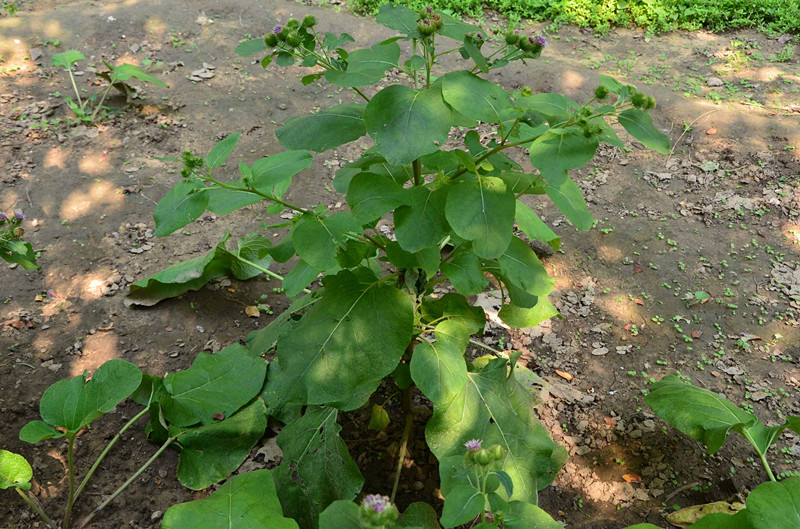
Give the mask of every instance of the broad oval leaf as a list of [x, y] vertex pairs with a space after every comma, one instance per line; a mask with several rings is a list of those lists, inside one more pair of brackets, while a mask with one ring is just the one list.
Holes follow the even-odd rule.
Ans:
[[509, 246], [503, 254], [497, 258], [500, 265], [503, 276], [527, 293], [536, 296], [546, 296], [552, 291], [554, 284], [554, 279], [550, 277], [541, 262], [531, 248], [519, 238], [513, 237]]
[[385, 4], [380, 6], [378, 13], [375, 18], [376, 22], [401, 33], [407, 36], [416, 38], [421, 36], [417, 27], [418, 13], [402, 5]]
[[97, 369], [91, 379], [87, 382], [85, 373], [74, 378], [57, 382], [48, 388], [43, 395], [40, 404], [40, 411], [43, 421], [52, 426], [65, 428], [68, 436], [75, 435], [82, 428], [100, 416], [111, 411], [124, 399], [132, 394], [138, 387], [142, 378], [142, 374], [138, 367], [129, 362], [119, 359], [113, 359], [106, 362]]
[[258, 190], [274, 196], [281, 196], [285, 188], [280, 185], [299, 172], [310, 167], [313, 162], [313, 157], [307, 150], [295, 150], [282, 152], [258, 160], [252, 164], [252, 186]]
[[447, 188], [440, 188], [432, 191], [423, 186], [416, 186], [408, 190], [411, 201], [410, 206], [399, 206], [394, 212], [395, 235], [400, 246], [408, 252], [415, 253], [425, 248], [434, 246], [438, 247], [439, 243], [445, 236], [449, 229], [445, 213], [445, 206], [447, 199]]
[[444, 528], [447, 529], [468, 523], [484, 512], [485, 502], [485, 498], [482, 492], [469, 485], [461, 485], [452, 489], [447, 495], [444, 503], [441, 521]]
[[512, 304], [504, 304], [498, 314], [501, 320], [510, 326], [516, 328], [534, 327], [540, 323], [554, 317], [559, 316], [559, 312], [552, 304], [547, 296], [542, 296], [537, 298], [536, 302], [530, 307], [522, 307]]
[[266, 362], [258, 356], [251, 355], [244, 347], [238, 344], [232, 344], [214, 355], [199, 353], [190, 368], [166, 376], [162, 382], [166, 392], [161, 399], [164, 417], [172, 426], [185, 427], [200, 423], [206, 425], [215, 422], [214, 416], [219, 414], [229, 417], [259, 393], [264, 382], [266, 371]]
[[239, 44], [235, 50], [236, 54], [242, 57], [248, 57], [256, 53], [267, 50], [268, 48], [263, 38], [257, 38], [255, 39], [247, 40]]
[[234, 476], [208, 497], [200, 500], [173, 505], [164, 514], [162, 529], [249, 529], [265, 527], [272, 529], [299, 529], [298, 524], [293, 520], [283, 517], [281, 505], [278, 499], [275, 484], [270, 470], [263, 469]]
[[512, 238], [515, 209], [515, 198], [513, 193], [508, 190], [503, 180], [495, 177], [481, 177], [477, 180], [458, 183], [448, 194], [446, 208], [447, 220], [455, 233], [462, 238], [472, 241], [474, 252], [482, 258], [494, 258], [500, 256], [508, 247]]
[[518, 200], [516, 203], [516, 221], [519, 228], [532, 241], [537, 240], [541, 240], [547, 243], [555, 251], [559, 250], [561, 240], [539, 217], [532, 209], [522, 202]]
[[392, 85], [378, 92], [368, 104], [364, 117], [368, 133], [376, 143], [378, 151], [392, 165], [403, 165], [411, 162], [420, 156], [434, 152], [447, 141], [453, 118], [453, 110], [443, 101], [440, 84], [418, 91], [402, 85]]
[[215, 168], [224, 164], [226, 160], [238, 142], [241, 136], [241, 132], [237, 132], [229, 135], [227, 137], [217, 143], [208, 154], [205, 161], [206, 165], [211, 169]]
[[292, 118], [276, 131], [276, 135], [281, 144], [288, 149], [306, 149], [317, 152], [322, 152], [358, 139], [366, 134], [366, 126], [363, 118], [366, 104], [343, 104], [306, 116]]
[[742, 429], [756, 424], [758, 420], [756, 416], [746, 412], [716, 393], [684, 383], [676, 376], [670, 374], [652, 385], [650, 393], [645, 397], [645, 402], [662, 418], [690, 437], [705, 444], [710, 455], [716, 453], [724, 442], [728, 431], [733, 429], [741, 433]]
[[565, 180], [568, 170], [582, 167], [592, 159], [600, 143], [596, 137], [585, 138], [582, 130], [575, 128], [574, 129], [553, 131], [547, 132], [538, 138], [531, 144], [529, 153], [531, 164], [538, 169], [548, 184], [558, 186]]
[[618, 117], [619, 122], [629, 134], [641, 142], [647, 147], [661, 154], [670, 154], [670, 142], [669, 137], [658, 131], [653, 125], [651, 116], [647, 113], [638, 109], [629, 109], [620, 113]]
[[402, 205], [411, 206], [411, 200], [409, 192], [390, 178], [367, 172], [361, 172], [353, 177], [348, 188], [347, 201], [354, 216], [364, 223], [378, 219], [388, 212], [393, 210]]
[[319, 516], [319, 529], [362, 529], [362, 523], [360, 513], [360, 508], [355, 502], [344, 500], [337, 500], [330, 504]]
[[545, 116], [551, 127], [557, 126], [566, 122], [574, 111], [582, 107], [564, 95], [555, 93], [540, 93], [528, 96], [517, 98], [516, 103], [524, 108], [534, 110]]
[[740, 518], [744, 514], [752, 529], [800, 528], [800, 478], [795, 477], [776, 482], [767, 482], [760, 485], [749, 495], [746, 501], [746, 509], [735, 516]]
[[204, 213], [209, 203], [209, 198], [205, 187], [201, 184], [191, 181], [180, 181], [159, 201], [154, 211], [154, 217], [156, 225], [155, 236], [163, 237], [170, 234], [192, 222]]
[[232, 185], [240, 189], [238, 190], [229, 189], [217, 187], [209, 187], [205, 192], [208, 196], [208, 203], [206, 207], [208, 210], [218, 215], [226, 215], [234, 211], [259, 202], [265, 199], [256, 194], [246, 190], [245, 184], [243, 178], [238, 180], [227, 182], [228, 185]]
[[338, 245], [348, 240], [347, 234], [360, 231], [360, 225], [349, 212], [339, 212], [329, 216], [319, 217], [312, 213], [305, 213], [292, 229], [292, 238], [296, 253], [304, 261], [316, 269], [326, 271], [337, 267], [336, 252]]
[[457, 111], [468, 117], [489, 123], [500, 123], [506, 120], [515, 118], [514, 112], [515, 106], [507, 92], [497, 84], [483, 79], [467, 71], [455, 71], [442, 76], [442, 94], [445, 101]]
[[[541, 529], [563, 529], [563, 526], [552, 518], [548, 513], [536, 505], [530, 503], [519, 501], [512, 501], [507, 504], [507, 508], [503, 510], [504, 522], [504, 529], [528, 529], [532, 528]], [[653, 525], [653, 529], [657, 529]]]
[[594, 223], [592, 215], [588, 208], [580, 188], [571, 178], [568, 177], [562, 182], [557, 185], [547, 184], [545, 187], [545, 192], [556, 206], [575, 226], [578, 230], [585, 231], [591, 229]]
[[450, 402], [443, 406], [434, 406], [434, 412], [426, 428], [426, 437], [429, 447], [440, 462], [445, 457], [463, 454], [463, 444], [470, 439], [481, 439], [485, 445], [500, 444], [506, 451], [507, 455], [502, 468], [511, 478], [514, 484], [513, 496], [509, 499], [537, 503], [538, 491], [549, 484], [566, 458], [566, 451], [551, 440], [545, 428], [536, 418], [531, 394], [511, 375], [507, 359], [491, 359], [484, 368], [469, 373], [467, 384]]
[[32, 487], [30, 481], [33, 475], [31, 466], [23, 456], [13, 453], [9, 451], [0, 449], [0, 490], [15, 487], [24, 490], [28, 490]]
[[396, 42], [379, 43], [367, 49], [361, 49], [350, 52], [347, 58], [347, 70], [326, 70], [325, 75], [328, 82], [346, 87], [355, 87], [371, 85], [382, 80], [385, 75], [386, 70], [397, 67], [400, 54], [400, 48]]
[[12, 241], [2, 240], [0, 243], [0, 257], [10, 263], [15, 263], [20, 265], [27, 270], [38, 270], [42, 268], [35, 263], [36, 256], [31, 243], [20, 241]]
[[59, 66], [68, 69], [70, 69], [74, 63], [85, 59], [85, 56], [77, 50], [72, 49], [61, 53], [53, 55], [51, 59], [51, 66]]
[[64, 433], [60, 432], [53, 427], [42, 421], [31, 421], [20, 430], [19, 439], [29, 443], [34, 444], [42, 440], [64, 437]]
[[284, 399], [312, 404], [329, 404], [345, 411], [361, 407], [383, 378], [394, 370], [412, 337], [414, 307], [410, 298], [398, 289], [377, 279], [372, 272], [358, 268], [355, 272], [343, 271], [323, 279], [324, 290], [321, 299], [304, 315], [295, 331], [279, 338], [277, 349], [284, 382]]
[[468, 329], [456, 321], [445, 320], [436, 326], [435, 335], [435, 342], [422, 342], [415, 347], [410, 366], [411, 376], [421, 392], [435, 404], [441, 405], [445, 404], [459, 392], [467, 381], [467, 369], [464, 357], [466, 343], [470, 335]]
[[298, 521], [303, 528], [317, 528], [319, 514], [335, 500], [352, 500], [361, 489], [364, 479], [339, 434], [341, 427], [337, 422], [338, 410], [326, 407], [309, 406], [302, 417], [284, 427], [276, 440], [283, 451], [282, 464], [274, 470], [279, 496], [285, 513]]
[[466, 251], [458, 253], [452, 260], [441, 264], [441, 270], [458, 292], [466, 296], [475, 295], [483, 291], [489, 283], [488, 279], [484, 276], [481, 267], [480, 257], [471, 252]]
[[168, 85], [156, 77], [148, 73], [143, 69], [141, 67], [130, 64], [121, 64], [113, 67], [110, 76], [111, 84], [121, 81], [125, 81], [131, 78], [135, 78], [141, 81], [155, 84], [166, 88]]
[[[178, 480], [185, 486], [193, 490], [201, 490], [226, 478], [244, 462], [256, 442], [263, 436], [267, 423], [266, 407], [263, 401], [259, 398], [230, 417], [207, 425], [191, 428], [178, 434], [176, 440], [181, 450], [177, 472]], [[176, 435], [176, 427], [170, 426], [171, 435]]]

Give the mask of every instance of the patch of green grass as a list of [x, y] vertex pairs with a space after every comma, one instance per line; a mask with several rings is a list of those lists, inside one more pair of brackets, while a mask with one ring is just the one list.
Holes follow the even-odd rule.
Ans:
[[539, 21], [548, 20], [560, 24], [573, 24], [584, 27], [591, 27], [601, 33], [615, 26], [640, 26], [653, 33], [679, 29], [694, 29], [705, 28], [719, 32], [733, 29], [754, 27], [769, 33], [800, 33], [800, 12], [794, 3], [783, 0], [484, 0], [410, 0], [406, 1], [376, 0], [348, 0], [348, 7], [359, 14], [374, 14], [383, 3], [397, 3], [406, 5], [415, 10], [430, 5], [438, 9], [450, 10], [457, 14], [481, 18], [484, 9], [496, 10], [506, 15], [513, 21], [528, 19]]

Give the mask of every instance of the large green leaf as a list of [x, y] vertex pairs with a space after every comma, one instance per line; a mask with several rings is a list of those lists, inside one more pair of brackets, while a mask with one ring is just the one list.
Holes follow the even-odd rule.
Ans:
[[14, 241], [0, 240], [0, 257], [8, 262], [18, 264], [27, 270], [39, 270], [41, 267], [36, 264], [35, 260], [36, 258], [35, 253], [30, 243], [19, 241]]
[[236, 54], [242, 57], [249, 57], [255, 53], [267, 50], [268, 48], [263, 38], [257, 38], [255, 39], [247, 40], [239, 44], [235, 50]]
[[485, 497], [481, 491], [472, 486], [466, 485], [459, 485], [449, 491], [445, 499], [441, 521], [442, 525], [446, 529], [469, 523], [479, 515], [484, 512], [485, 506]]
[[652, 119], [649, 114], [641, 110], [635, 109], [629, 109], [620, 113], [618, 117], [619, 122], [629, 134], [640, 141], [647, 147], [661, 154], [670, 154], [670, 142], [669, 137], [661, 133], [653, 126]]
[[[242, 178], [233, 181], [227, 182], [227, 185], [234, 186], [239, 189], [229, 189], [213, 186], [206, 188], [205, 192], [208, 196], [208, 203], [206, 207], [208, 210], [218, 215], [226, 215], [234, 211], [259, 202], [265, 199], [261, 196], [246, 190], [245, 182]], [[242, 166], [248, 167], [244, 163]]]
[[281, 196], [286, 187], [290, 178], [301, 171], [310, 167], [313, 162], [313, 156], [306, 150], [294, 150], [281, 152], [271, 156], [260, 159], [253, 163], [251, 184], [256, 190], [275, 196]]
[[416, 38], [421, 36], [417, 28], [418, 14], [414, 11], [402, 5], [397, 5], [385, 4], [380, 6], [378, 13], [375, 18], [376, 22], [401, 33], [407, 36]]
[[531, 241], [537, 240], [541, 240], [549, 244], [556, 252], [560, 247], [561, 239], [546, 225], [532, 209], [522, 202], [518, 200], [516, 203], [516, 221], [519, 229], [525, 233]]
[[33, 475], [31, 466], [23, 456], [4, 450], [0, 449], [0, 490], [15, 487], [24, 490], [28, 490], [32, 487], [30, 481]]
[[343, 104], [306, 116], [291, 118], [281, 127], [277, 130], [276, 135], [281, 144], [288, 149], [306, 149], [317, 152], [322, 152], [358, 139], [366, 134], [366, 127], [364, 121], [365, 104]]
[[319, 270], [329, 270], [337, 267], [336, 254], [337, 247], [348, 239], [348, 233], [360, 232], [360, 225], [349, 212], [339, 212], [332, 215], [320, 218], [313, 213], [306, 213], [295, 225], [292, 231], [292, 240], [298, 256], [306, 263]]
[[155, 84], [166, 88], [168, 85], [156, 77], [148, 73], [143, 69], [141, 67], [130, 64], [121, 64], [113, 67], [110, 76], [112, 84], [121, 81], [125, 81], [131, 78], [135, 78], [141, 81]]
[[568, 170], [582, 167], [593, 158], [599, 144], [597, 137], [586, 137], [581, 129], [575, 127], [570, 129], [558, 129], [546, 133], [538, 138], [531, 144], [529, 153], [532, 165], [538, 169], [546, 181], [551, 185], [557, 186], [565, 180]]
[[460, 252], [451, 260], [441, 265], [441, 271], [448, 278], [455, 289], [463, 295], [475, 295], [483, 291], [487, 286], [489, 281], [483, 274], [480, 260], [477, 255], [469, 251]]
[[59, 381], [49, 387], [42, 396], [40, 404], [40, 413], [44, 422], [51, 426], [65, 428], [67, 436], [74, 436], [82, 428], [104, 414], [110, 412], [124, 399], [132, 394], [138, 387], [143, 377], [139, 368], [129, 362], [119, 359], [113, 359], [106, 362], [97, 369], [91, 379], [87, 381], [86, 373], [70, 379]]
[[320, 300], [304, 316], [296, 329], [278, 340], [278, 356], [284, 379], [284, 400], [317, 404], [328, 404], [344, 410], [352, 410], [362, 405], [376, 388], [382, 379], [394, 370], [411, 339], [413, 324], [413, 303], [407, 295], [387, 283], [379, 282], [372, 272], [358, 268], [355, 272], [343, 271], [323, 279], [324, 291]]
[[348, 188], [347, 201], [354, 216], [364, 224], [380, 218], [386, 213], [402, 205], [411, 206], [411, 199], [407, 190], [390, 178], [372, 173], [362, 171], [353, 177]]
[[444, 405], [456, 395], [463, 388], [467, 381], [467, 367], [464, 357], [465, 349], [469, 335], [468, 329], [457, 321], [446, 320], [436, 325], [435, 336], [436, 340], [423, 342], [416, 346], [410, 364], [410, 374], [422, 393], [436, 405]]
[[744, 517], [753, 529], [800, 528], [800, 478], [795, 477], [778, 482], [769, 482], [761, 484], [749, 495], [746, 501], [746, 509], [734, 517]]
[[261, 234], [255, 233], [251, 233], [237, 241], [237, 250], [234, 252], [230, 252], [233, 257], [231, 261], [231, 271], [235, 278], [243, 280], [249, 279], [263, 273], [262, 268], [267, 268], [271, 262], [271, 254], [272, 246], [271, 241]]
[[710, 454], [717, 452], [724, 442], [728, 431], [732, 429], [741, 433], [746, 429], [759, 423], [757, 417], [746, 412], [716, 393], [684, 383], [677, 376], [669, 375], [652, 385], [650, 393], [645, 397], [645, 402], [662, 418], [690, 437], [705, 444]]
[[532, 109], [542, 114], [547, 120], [551, 127], [565, 123], [576, 109], [580, 109], [580, 105], [563, 95], [555, 93], [541, 93], [523, 97], [517, 98], [516, 103], [524, 108]]
[[504, 253], [508, 247], [512, 238], [515, 209], [515, 197], [502, 180], [495, 177], [481, 177], [477, 180], [458, 183], [448, 194], [446, 208], [447, 220], [455, 233], [462, 238], [472, 241], [474, 253], [483, 258], [495, 258]]
[[29, 443], [34, 444], [42, 440], [49, 439], [60, 438], [65, 436], [65, 433], [61, 432], [53, 427], [42, 421], [31, 421], [22, 428], [19, 434], [19, 439]]
[[223, 165], [237, 144], [241, 136], [240, 131], [229, 135], [215, 145], [206, 157], [205, 162], [208, 168], [212, 169]]
[[468, 117], [489, 123], [497, 123], [514, 118], [515, 107], [506, 91], [498, 85], [483, 79], [467, 71], [455, 71], [442, 76], [442, 93], [445, 101], [457, 111]]
[[232, 344], [214, 355], [199, 353], [190, 368], [167, 375], [164, 379], [163, 384], [166, 391], [161, 399], [161, 403], [165, 419], [174, 426], [185, 427], [197, 424], [210, 424], [216, 421], [215, 416], [229, 417], [260, 392], [266, 375], [266, 362], [259, 357], [251, 354], [240, 344]]
[[326, 407], [309, 406], [302, 417], [284, 427], [276, 440], [283, 451], [282, 464], [274, 470], [280, 500], [285, 513], [299, 522], [302, 528], [317, 528], [319, 515], [328, 505], [337, 500], [352, 500], [361, 489], [364, 480], [356, 464], [349, 455], [347, 448], [339, 435], [341, 427], [337, 422], [338, 410]]
[[408, 269], [419, 268], [425, 271], [425, 272], [430, 279], [437, 274], [441, 260], [441, 254], [438, 246], [434, 246], [420, 250], [419, 252], [411, 253], [406, 251], [395, 241], [388, 242], [385, 248], [386, 256], [391, 263], [398, 269]]
[[[264, 244], [261, 239], [251, 238], [240, 242], [240, 248], [233, 253], [226, 249], [225, 244], [230, 235], [226, 234], [213, 250], [203, 256], [178, 263], [151, 276], [131, 284], [129, 293], [124, 300], [126, 306], [152, 306], [162, 300], [177, 296], [191, 290], [197, 290], [213, 279], [229, 274], [233, 275], [236, 279], [249, 279], [256, 273], [261, 273], [257, 269], [240, 261], [239, 255], [251, 262], [253, 257], [258, 257]], [[270, 261], [265, 254], [257, 261], [261, 266]]]
[[502, 321], [515, 328], [520, 328], [533, 327], [546, 320], [559, 315], [559, 313], [546, 296], [537, 297], [536, 303], [529, 307], [523, 307], [512, 304], [504, 304], [498, 314]]
[[227, 477], [242, 464], [257, 441], [263, 436], [267, 423], [267, 416], [264, 402], [259, 398], [230, 417], [207, 425], [191, 428], [178, 434], [179, 428], [170, 425], [170, 433], [177, 436], [176, 441], [181, 449], [177, 472], [178, 480], [186, 487], [195, 490], [201, 490]]
[[283, 517], [281, 505], [278, 499], [274, 481], [270, 470], [263, 469], [234, 476], [208, 497], [200, 500], [173, 505], [164, 514], [162, 529], [251, 529], [260, 528], [281, 529], [299, 529], [298, 524], [293, 520]]
[[78, 51], [73, 49], [51, 56], [51, 66], [59, 66], [68, 69], [70, 69], [74, 63], [85, 59], [85, 56]]
[[561, 529], [564, 527], [552, 518], [549, 514], [537, 506], [533, 504], [520, 501], [513, 501], [508, 503], [506, 507], [503, 511], [504, 523], [504, 529], [528, 529], [532, 528], [541, 529]]
[[209, 203], [209, 199], [205, 186], [198, 182], [185, 180], [178, 183], [160, 200], [154, 211], [154, 217], [156, 225], [155, 235], [160, 237], [168, 235], [192, 222], [204, 213]]
[[432, 191], [422, 186], [417, 186], [407, 190], [411, 200], [411, 206], [399, 206], [394, 212], [395, 235], [400, 246], [408, 252], [415, 253], [425, 248], [434, 246], [438, 247], [439, 243], [445, 236], [448, 230], [447, 220], [445, 214], [445, 206], [447, 199], [447, 188], [440, 188]]
[[342, 500], [337, 500], [328, 505], [319, 517], [319, 529], [362, 529], [362, 525], [360, 511], [360, 507], [352, 501]]
[[328, 82], [346, 87], [355, 87], [372, 85], [382, 80], [385, 74], [386, 70], [397, 67], [400, 54], [400, 49], [396, 41], [387, 43], [379, 43], [367, 49], [360, 49], [349, 53], [346, 70], [326, 70], [325, 75]]
[[546, 296], [552, 291], [554, 284], [554, 279], [550, 277], [541, 262], [531, 248], [519, 238], [513, 237], [509, 246], [503, 254], [498, 257], [502, 275], [505, 279], [523, 290], [527, 294], [535, 296]]
[[410, 529], [414, 528], [421, 529], [440, 529], [441, 527], [438, 520], [438, 516], [436, 512], [430, 504], [422, 502], [414, 502], [406, 508], [406, 509], [400, 516], [396, 523], [397, 527], [401, 529], [405, 528]]
[[486, 446], [500, 444], [506, 451], [507, 455], [502, 468], [512, 479], [514, 486], [513, 496], [509, 499], [536, 503], [539, 490], [549, 484], [566, 458], [566, 451], [551, 440], [546, 430], [534, 415], [532, 395], [511, 374], [508, 360], [501, 358], [491, 359], [484, 368], [469, 373], [467, 383], [459, 394], [444, 406], [434, 406], [434, 413], [426, 428], [426, 437], [429, 447], [440, 462], [445, 457], [463, 454], [465, 442], [471, 439], [481, 439]]
[[288, 274], [285, 275], [282, 284], [286, 295], [290, 297], [296, 296], [312, 283], [324, 270], [315, 267], [300, 259]]
[[409, 166], [394, 166], [387, 163], [384, 157], [370, 153], [375, 149], [373, 148], [356, 161], [347, 163], [346, 165], [337, 171], [334, 180], [334, 188], [342, 194], [347, 194], [351, 180], [358, 174], [365, 171], [387, 177], [395, 181], [398, 185], [402, 185], [413, 177], [413, 173]]
[[591, 229], [594, 223], [594, 220], [589, 210], [584, 198], [581, 190], [573, 180], [567, 177], [564, 181], [557, 185], [545, 185], [545, 192], [560, 211], [574, 224], [577, 229], [584, 231]]
[[376, 143], [378, 151], [391, 165], [404, 165], [423, 155], [434, 152], [447, 141], [453, 118], [453, 110], [443, 101], [440, 84], [418, 91], [402, 85], [392, 85], [378, 92], [369, 102], [364, 116], [368, 133]]

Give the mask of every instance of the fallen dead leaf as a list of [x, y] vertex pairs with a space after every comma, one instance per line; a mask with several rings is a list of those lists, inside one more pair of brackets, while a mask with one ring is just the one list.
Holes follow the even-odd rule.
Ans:
[[707, 135], [713, 135], [717, 133], [717, 129], [715, 128], [710, 128], [712, 129], [708, 129], [706, 132]]
[[637, 274], [643, 272], [643, 267], [642, 267], [640, 262], [638, 261], [634, 263], [634, 273]]
[[248, 306], [245, 308], [245, 312], [248, 317], [256, 318], [260, 317], [260, 312], [257, 306]]
[[556, 369], [556, 373], [563, 378], [568, 381], [572, 381], [574, 377], [570, 373], [566, 372]]
[[711, 374], [715, 377], [719, 377], [720, 375], [720, 373], [716, 371], [712, 371]]
[[604, 420], [607, 425], [614, 427], [618, 424], [617, 423], [615, 419], [606, 417]]
[[643, 300], [637, 298], [637, 299], [634, 300], [635, 304], [643, 306], [644, 304]]
[[702, 331], [698, 330], [696, 330], [691, 333], [691, 337], [694, 339], [697, 339], [701, 337], [702, 335]]
[[639, 483], [643, 480], [642, 479], [639, 475], [631, 473], [627, 474], [625, 474], [622, 476], [625, 481], [629, 483]]

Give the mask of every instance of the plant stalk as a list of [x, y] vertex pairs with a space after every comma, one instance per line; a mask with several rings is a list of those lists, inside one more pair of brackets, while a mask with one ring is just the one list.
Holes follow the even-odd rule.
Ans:
[[777, 480], [766, 458], [766, 454], [760, 453], [759, 451], [759, 456], [763, 466], [768, 476], [771, 481], [776, 482]]
[[84, 108], [82, 100], [73, 75], [71, 68], [68, 68], [67, 70], [69, 74], [72, 84], [74, 91], [75, 91], [79, 106], [83, 111], [83, 107]]
[[75, 435], [73, 435], [68, 438], [67, 468], [68, 476], [68, 497], [63, 526], [64, 529], [69, 529], [70, 518], [75, 497], [74, 462], [74, 447]]
[[417, 186], [421, 185], [422, 181], [421, 174], [421, 162], [419, 157], [412, 162], [413, 170], [414, 185]]
[[[177, 437], [170, 437], [165, 442], [136, 472], [93, 511], [78, 525], [76, 529], [82, 529], [88, 525], [96, 514], [108, 505], [132, 483], [142, 473], [155, 461], [165, 449], [175, 441]], [[68, 529], [65, 525], [64, 529]]]
[[146, 407], [123, 426], [120, 430], [108, 444], [101, 453], [96, 460], [83, 479], [75, 492], [73, 501], [77, 501], [79, 496], [98, 467], [107, 454], [126, 431], [140, 418], [149, 412], [149, 407]]
[[405, 458], [409, 439], [413, 429], [413, 416], [411, 407], [412, 391], [413, 386], [403, 389], [403, 406], [405, 417], [405, 424], [403, 432], [402, 440], [398, 455], [398, 460], [390, 501], [394, 503]]
[[26, 503], [39, 514], [40, 517], [48, 524], [51, 529], [57, 529], [57, 527], [45, 513], [41, 507], [35, 499], [24, 492], [20, 488], [14, 487]]
[[267, 193], [264, 193], [250, 186], [243, 188], [224, 183], [216, 179], [209, 174], [202, 176], [221, 188], [238, 191], [243, 191], [252, 193], [277, 203], [283, 205], [283, 206], [301, 213], [307, 213], [309, 210], [294, 205]]
[[95, 107], [90, 119], [90, 123], [94, 123], [95, 117], [96, 119], [97, 114], [102, 107], [103, 102], [110, 90], [113, 86], [113, 81], [103, 93], [103, 94], [99, 102]]
[[[285, 278], [273, 272], [266, 268], [259, 265], [239, 256], [235, 256], [239, 261], [247, 265], [257, 269], [265, 274], [281, 281], [284, 281]], [[303, 288], [303, 292], [310, 294], [311, 290]]]

